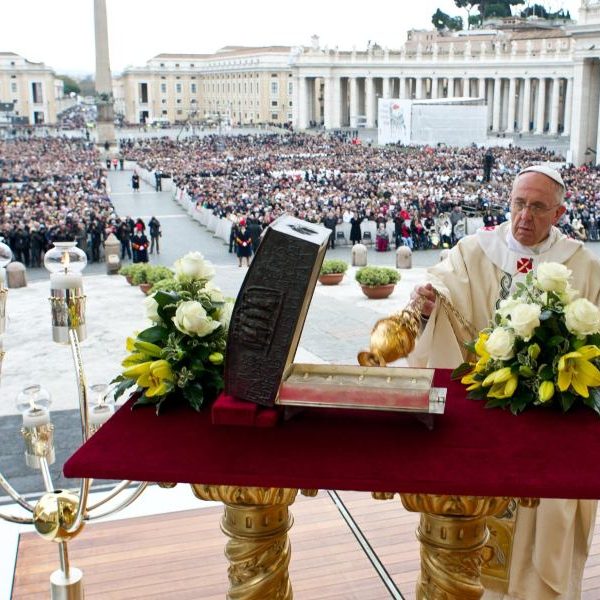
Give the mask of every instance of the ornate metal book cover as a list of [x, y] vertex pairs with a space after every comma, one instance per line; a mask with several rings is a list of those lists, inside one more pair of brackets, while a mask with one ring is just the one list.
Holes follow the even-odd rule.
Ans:
[[227, 394], [263, 405], [270, 406], [274, 404], [285, 368], [293, 360], [327, 246], [330, 230], [286, 215], [276, 220], [266, 231], [240, 290], [232, 315], [227, 345], [227, 357], [225, 369], [225, 390]]

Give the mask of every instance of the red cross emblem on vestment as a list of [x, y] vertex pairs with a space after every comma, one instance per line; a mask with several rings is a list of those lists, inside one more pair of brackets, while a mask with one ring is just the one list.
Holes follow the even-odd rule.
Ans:
[[533, 260], [530, 258], [521, 258], [517, 260], [517, 271], [520, 273], [527, 273], [533, 269]]
[[492, 226], [484, 226], [483, 229], [485, 231], [491, 231], [496, 229], [496, 226], [494, 225]]

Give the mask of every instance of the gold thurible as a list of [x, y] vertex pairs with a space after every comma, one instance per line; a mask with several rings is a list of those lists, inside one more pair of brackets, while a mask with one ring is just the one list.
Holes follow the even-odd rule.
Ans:
[[413, 351], [421, 324], [421, 311], [422, 302], [420, 298], [411, 302], [402, 310], [376, 322], [371, 332], [369, 350], [359, 352], [357, 358], [360, 366], [382, 366], [407, 356]]

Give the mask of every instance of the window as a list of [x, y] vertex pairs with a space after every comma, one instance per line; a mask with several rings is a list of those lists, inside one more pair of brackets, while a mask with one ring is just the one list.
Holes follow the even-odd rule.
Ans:
[[291, 101], [289, 101], [289, 107], [292, 107], [293, 106], [293, 102]]
[[272, 81], [271, 84], [271, 95], [278, 95], [279, 93], [279, 88], [278, 81]]
[[166, 99], [162, 99], [161, 102], [162, 104], [166, 104], [167, 102], [167, 100]]
[[276, 101], [271, 101], [271, 105], [272, 107], [276, 107], [278, 106], [278, 102], [275, 100]]
[[175, 87], [176, 87], [176, 93], [179, 94], [182, 92], [182, 87], [181, 83], [177, 83]]
[[179, 66], [179, 63], [175, 63], [175, 67], [178, 68], [179, 68], [180, 64]]
[[190, 87], [190, 90], [192, 94], [196, 94], [197, 92], [197, 85], [196, 83], [192, 83]]
[[198, 101], [194, 98], [190, 100], [191, 105], [192, 104], [196, 104], [197, 102]]
[[17, 87], [17, 83], [15, 82], [11, 82], [11, 92], [13, 93], [17, 93], [18, 89]]
[[290, 97], [293, 93], [293, 83], [292, 81], [288, 81], [288, 95], [290, 95]]
[[161, 93], [163, 93], [163, 94], [167, 92], [167, 87], [166, 83], [161, 83], [160, 88]]
[[179, 108], [176, 112], [177, 115], [182, 115], [182, 112], [184, 112], [180, 109]]
[[182, 102], [181, 98], [178, 98], [176, 101], [177, 104], [181, 104]]
[[38, 104], [43, 103], [42, 82], [31, 82], [32, 99], [33, 103]]
[[195, 64], [194, 63], [190, 63], [190, 68], [194, 68], [195, 66]]
[[165, 63], [160, 63], [159, 67], [160, 66], [161, 67], [165, 67]]
[[165, 116], [169, 113], [168, 112], [167, 110], [162, 110], [162, 115]]
[[278, 113], [271, 113], [271, 119], [274, 120], [278, 120]]
[[144, 104], [148, 103], [148, 84], [146, 83], [140, 83], [139, 86], [139, 98], [141, 103]]

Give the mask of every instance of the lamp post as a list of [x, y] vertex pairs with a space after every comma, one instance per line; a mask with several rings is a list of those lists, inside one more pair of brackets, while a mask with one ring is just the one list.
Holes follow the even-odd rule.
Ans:
[[[87, 521], [113, 514], [135, 501], [147, 486], [146, 482], [139, 483], [127, 498], [109, 510], [100, 511], [96, 510], [126, 490], [133, 482], [125, 480], [117, 485], [99, 501], [94, 504], [89, 504], [90, 479], [81, 479], [78, 493], [54, 488], [49, 467], [55, 460], [54, 441], [54, 427], [49, 409], [51, 402], [49, 394], [39, 385], [27, 385], [17, 397], [17, 407], [23, 417], [21, 432], [25, 442], [25, 461], [29, 467], [40, 470], [44, 484], [45, 491], [35, 504], [31, 504], [13, 488], [0, 472], [0, 485], [13, 501], [31, 515], [23, 517], [0, 512], [0, 519], [15, 523], [33, 525], [40, 537], [58, 543], [60, 567], [50, 575], [51, 600], [84, 600], [83, 577], [81, 570], [70, 566], [67, 542], [79, 534]], [[107, 386], [93, 386], [92, 391], [95, 395], [94, 403], [90, 406], [86, 381], [79, 344], [87, 336], [82, 272], [88, 262], [85, 253], [72, 242], [55, 242], [54, 247], [45, 254], [44, 263], [50, 274], [51, 290], [50, 297], [53, 341], [71, 348], [77, 382], [82, 438], [85, 443], [112, 414], [112, 407], [106, 399]], [[5, 332], [5, 307], [8, 291], [0, 279], [0, 334]], [[0, 243], [0, 272], [11, 260], [12, 254], [7, 244]]]

